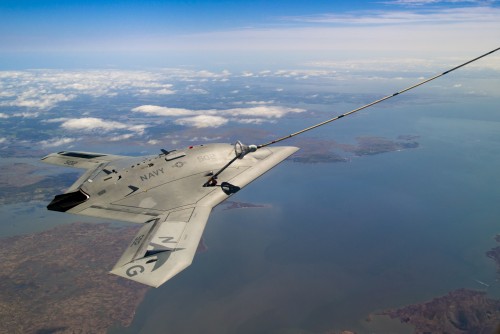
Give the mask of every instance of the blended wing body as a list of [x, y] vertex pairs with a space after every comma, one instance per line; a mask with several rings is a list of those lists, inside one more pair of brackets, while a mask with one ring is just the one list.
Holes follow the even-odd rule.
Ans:
[[203, 187], [209, 177], [235, 156], [234, 146], [227, 144], [210, 144], [202, 146], [190, 147], [183, 151], [173, 151], [154, 156], [140, 157], [132, 157], [83, 152], [59, 152], [47, 156], [41, 160], [52, 164], [86, 169], [85, 173], [71, 186], [65, 194], [57, 195], [47, 207], [51, 210], [139, 223], [143, 225], [111, 272], [118, 275], [155, 287], [159, 286], [191, 264], [212, 208], [217, 205], [258, 177], [278, 164], [296, 151], [296, 147], [285, 147], [265, 148], [239, 159], [222, 173], [218, 179], [219, 184], [214, 187]]

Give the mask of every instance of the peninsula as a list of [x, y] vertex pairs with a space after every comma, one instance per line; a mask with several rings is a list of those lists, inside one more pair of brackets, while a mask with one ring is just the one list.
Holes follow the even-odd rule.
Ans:
[[329, 140], [312, 138], [304, 138], [296, 139], [292, 144], [301, 148], [298, 152], [294, 154], [288, 159], [294, 162], [301, 163], [324, 163], [347, 162], [353, 157], [358, 157], [370, 155], [374, 155], [391, 152], [412, 149], [419, 147], [419, 143], [415, 141], [419, 136], [407, 135], [399, 135], [396, 140], [383, 137], [370, 136], [356, 137], [356, 144], [351, 144], [339, 143], [333, 140]]
[[[419, 304], [415, 304], [396, 309], [387, 310], [378, 314], [388, 316], [393, 319], [397, 318], [402, 322], [412, 324], [415, 329], [414, 334], [453, 333], [500, 333], [500, 300], [496, 299], [490, 298], [485, 291], [481, 291], [466, 289], [460, 289], [449, 292], [447, 295], [435, 298], [430, 301]], [[497, 266], [500, 277], [500, 246], [496, 246], [485, 254], [494, 260]], [[496, 242], [500, 243], [500, 234], [495, 237]], [[489, 285], [480, 282], [486, 286]]]

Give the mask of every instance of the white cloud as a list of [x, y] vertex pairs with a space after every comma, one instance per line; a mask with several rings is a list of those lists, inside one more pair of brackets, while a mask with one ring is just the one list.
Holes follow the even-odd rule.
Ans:
[[251, 101], [245, 102], [245, 104], [254, 105], [263, 105], [270, 104], [274, 103], [274, 100], [270, 100], [268, 101]]
[[0, 137], [0, 144], [3, 144], [7, 142], [7, 139], [3, 137]]
[[[303, 69], [295, 69], [293, 70], [281, 70], [275, 71], [272, 75], [276, 77], [292, 78], [301, 79], [306, 79], [310, 77], [333, 77], [336, 75], [336, 71], [330, 69], [330, 70]], [[306, 65], [311, 66], [308, 64], [312, 63], [315, 64], [315, 62], [306, 63]]]
[[194, 137], [188, 140], [192, 142], [197, 142], [204, 141], [206, 142], [219, 140], [223, 138], [219, 136], [213, 137], [201, 136], [203, 137]]
[[14, 97], [15, 95], [15, 93], [11, 91], [0, 91], [0, 97]]
[[161, 143], [161, 141], [152, 139], [148, 141], [147, 144], [152, 145], [157, 145]]
[[177, 92], [171, 89], [170, 89], [173, 85], [169, 84], [163, 85], [155, 83], [150, 83], [145, 86], [140, 86], [142, 87], [146, 87], [148, 88], [138, 90], [138, 93], [145, 95], [171, 95], [176, 93]]
[[70, 119], [68, 118], [63, 117], [61, 118], [56, 118], [44, 120], [41, 122], [48, 123], [57, 123], [64, 122]]
[[150, 115], [159, 116], [184, 116], [191, 115], [195, 114], [195, 112], [191, 110], [180, 108], [175, 108], [163, 107], [151, 105], [144, 105], [132, 109], [133, 112], [138, 112], [145, 113]]
[[121, 141], [129, 139], [135, 135], [132, 134], [122, 134], [124, 135], [120, 135], [109, 138], [108, 140], [113, 142], [117, 141]]
[[179, 125], [196, 127], [197, 128], [204, 128], [211, 127], [215, 128], [223, 125], [227, 123], [228, 119], [219, 116], [203, 115], [198, 115], [198, 116], [176, 119], [175, 123]]
[[4, 113], [0, 113], [0, 118], [5, 118], [3, 119], [8, 118], [9, 118], [9, 115], [8, 115]]
[[75, 141], [75, 139], [73, 138], [54, 138], [52, 139], [41, 141], [39, 143], [42, 147], [47, 148], [60, 146], [69, 144]]
[[274, 119], [283, 117], [288, 114], [304, 113], [305, 109], [266, 105], [274, 101], [251, 101], [247, 103], [256, 106], [242, 108], [220, 109], [194, 110], [146, 105], [141, 106], [131, 109], [135, 112], [140, 112], [151, 115], [158, 116], [174, 117], [187, 116], [193, 116], [180, 118], [174, 121], [175, 124], [200, 128], [209, 127], [219, 127], [231, 121], [244, 124], [260, 124], [264, 122], [269, 122]]
[[194, 89], [189, 89], [190, 92], [198, 94], [208, 94], [208, 91], [204, 89], [200, 88], [192, 88]]
[[85, 118], [70, 119], [65, 121], [61, 124], [61, 127], [67, 130], [74, 131], [87, 131], [100, 130], [106, 132], [117, 130], [128, 130], [136, 132], [142, 134], [147, 126], [143, 125], [130, 125], [114, 121], [106, 121], [98, 118], [89, 117]]
[[[258, 125], [263, 123], [265, 122], [269, 122], [269, 121], [265, 119], [254, 118], [251, 118], [247, 119], [236, 119], [237, 122], [243, 124], [254, 124]], [[270, 122], [275, 122], [273, 121], [272, 121]]]
[[218, 78], [230, 76], [232, 74], [227, 70], [225, 70], [220, 73], [216, 73], [209, 71], [205, 70], [201, 70], [194, 73], [196, 77], [201, 78]]
[[20, 112], [18, 113], [14, 113], [13, 115], [14, 117], [31, 118], [35, 118], [39, 117], [40, 113], [38, 112]]
[[255, 106], [251, 107], [226, 109], [218, 109], [196, 110], [163, 107], [150, 105], [146, 105], [134, 108], [132, 111], [145, 113], [150, 115], [174, 117], [193, 115], [194, 117], [181, 118], [175, 121], [176, 124], [188, 126], [201, 127], [217, 127], [226, 124], [230, 116], [232, 121], [248, 124], [260, 124], [266, 120], [280, 118], [288, 114], [304, 113], [305, 109], [266, 105], [266, 101], [252, 101], [248, 103]]
[[77, 96], [73, 94], [64, 94], [60, 93], [52, 94], [47, 94], [41, 91], [34, 89], [30, 89], [21, 93], [15, 100], [1, 101], [0, 106], [8, 106], [32, 108], [36, 108], [42, 110], [46, 110], [51, 109], [61, 102], [68, 101], [73, 99]]
[[175, 91], [165, 88], [161, 89], [153, 92], [156, 94], [163, 95], [170, 95], [175, 94]]
[[246, 108], [237, 108], [224, 110], [220, 110], [219, 113], [224, 115], [239, 116], [250, 116], [254, 117], [275, 118], [280, 118], [290, 113], [301, 113], [306, 111], [304, 109], [294, 108], [289, 108], [278, 106], [272, 106], [262, 105], [254, 107]]

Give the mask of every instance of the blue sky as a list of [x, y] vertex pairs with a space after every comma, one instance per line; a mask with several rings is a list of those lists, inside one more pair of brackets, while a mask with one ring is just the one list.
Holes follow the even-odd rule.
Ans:
[[4, 69], [10, 67], [105, 66], [173, 66], [181, 64], [214, 64], [283, 62], [293, 64], [309, 61], [323, 61], [363, 57], [368, 53], [376, 57], [444, 57], [472, 55], [500, 46], [500, 3], [496, 1], [418, 0], [344, 1], [190, 1], [18, 1], [0, 1], [0, 60]]

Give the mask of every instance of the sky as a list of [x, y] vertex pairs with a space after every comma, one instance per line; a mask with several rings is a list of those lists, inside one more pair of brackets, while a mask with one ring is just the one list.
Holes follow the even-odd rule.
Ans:
[[368, 59], [372, 57], [410, 58], [415, 57], [465, 57], [475, 55], [500, 46], [500, 1], [450, 0], [310, 1], [223, 1], [219, 0], [205, 1], [93, 1], [49, 0], [45, 1], [1, 0], [0, 7], [0, 69], [88, 67], [159, 67], [184, 65], [229, 67], [266, 64], [299, 64], [309, 62], [355, 59]]

